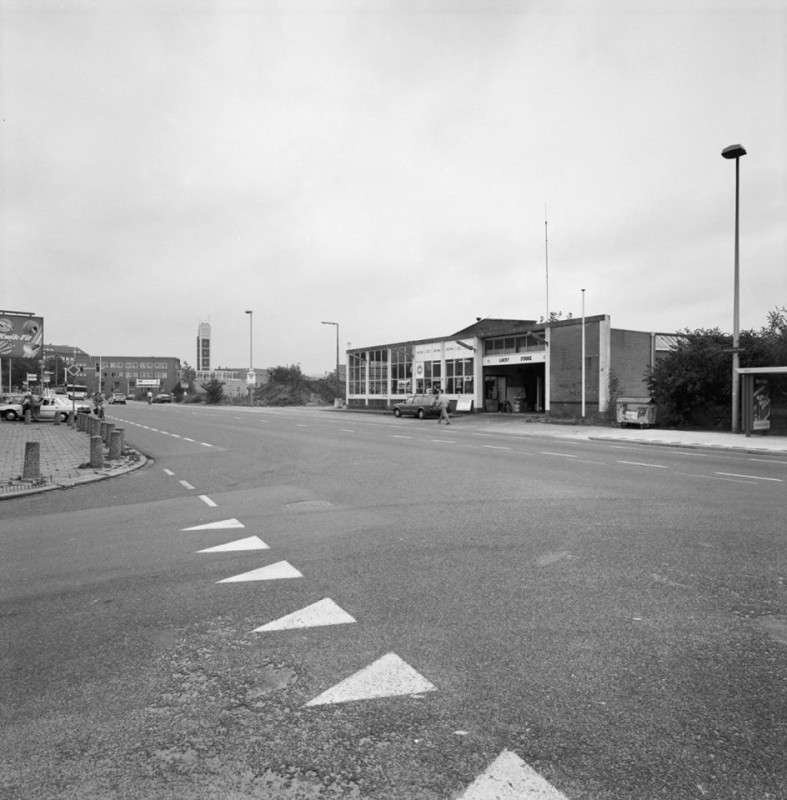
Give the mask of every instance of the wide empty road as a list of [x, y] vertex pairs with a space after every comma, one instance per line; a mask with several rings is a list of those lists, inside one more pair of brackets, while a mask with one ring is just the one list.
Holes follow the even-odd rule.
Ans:
[[580, 442], [529, 434], [505, 435], [466, 419], [451, 425], [317, 409], [261, 409], [131, 405], [109, 409], [131, 443], [153, 459], [146, 468], [118, 479], [1, 504], [0, 621], [2, 683], [0, 793], [4, 800], [130, 798], [355, 798], [359, 800], [431, 800], [513, 798], [548, 800], [783, 800], [787, 783], [787, 490], [787, 462], [783, 458], [605, 442]]

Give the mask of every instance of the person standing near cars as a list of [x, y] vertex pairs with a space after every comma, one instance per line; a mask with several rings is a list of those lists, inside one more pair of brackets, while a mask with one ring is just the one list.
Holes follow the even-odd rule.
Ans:
[[149, 389], [147, 393], [147, 400], [148, 404], [152, 404], [152, 393]]
[[450, 426], [450, 417], [448, 413], [449, 402], [450, 402], [442, 390], [439, 391], [436, 404], [438, 406], [440, 413], [438, 420], [438, 425], [444, 421]]

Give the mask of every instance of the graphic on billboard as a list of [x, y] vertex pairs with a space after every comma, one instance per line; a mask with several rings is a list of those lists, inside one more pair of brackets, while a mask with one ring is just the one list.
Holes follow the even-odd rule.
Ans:
[[43, 318], [16, 314], [0, 314], [0, 358], [38, 358], [41, 354], [43, 343]]

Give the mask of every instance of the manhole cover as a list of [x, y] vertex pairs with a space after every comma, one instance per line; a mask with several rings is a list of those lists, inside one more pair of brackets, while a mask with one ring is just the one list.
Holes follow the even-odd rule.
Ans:
[[319, 500], [307, 500], [305, 501], [301, 501], [294, 503], [287, 504], [287, 508], [293, 510], [311, 510], [329, 507], [332, 505], [329, 501]]

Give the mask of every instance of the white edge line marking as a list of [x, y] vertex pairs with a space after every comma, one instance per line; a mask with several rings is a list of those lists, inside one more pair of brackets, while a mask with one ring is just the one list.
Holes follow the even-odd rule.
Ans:
[[184, 480], [180, 480], [179, 483], [187, 489], [192, 490], [196, 488], [188, 482]]
[[683, 477], [689, 477], [707, 480], [712, 480], [743, 483], [750, 485], [756, 485], [754, 481], [748, 480], [740, 480], [729, 478], [718, 477], [714, 475], [707, 475], [676, 472], [675, 475]]
[[664, 465], [648, 463], [639, 462], [621, 461], [617, 461], [616, 463], [628, 465], [647, 467], [665, 469], [668, 468]]
[[740, 474], [720, 472], [716, 472], [715, 474], [727, 477], [741, 478], [751, 480], [767, 481], [776, 482], [783, 482], [783, 479]]
[[213, 501], [207, 496], [205, 495], [200, 495], [199, 498], [207, 505], [211, 507], [215, 507], [218, 505]]
[[787, 464], [787, 461], [783, 461], [771, 459], [759, 458], [750, 458], [746, 460], [754, 462], [766, 463], [773, 464], [781, 464], [779, 465]]

